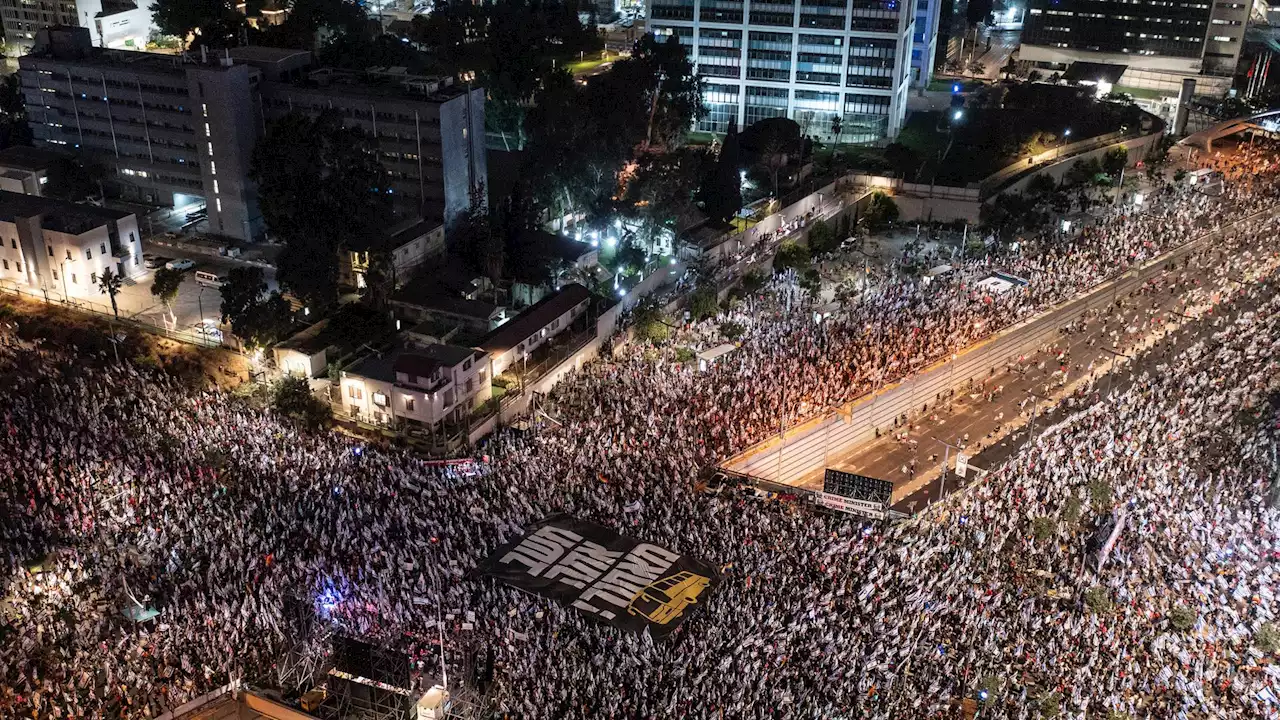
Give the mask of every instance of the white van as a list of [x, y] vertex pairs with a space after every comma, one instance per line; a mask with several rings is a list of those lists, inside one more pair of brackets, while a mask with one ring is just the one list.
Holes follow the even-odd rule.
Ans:
[[195, 272], [195, 278], [197, 283], [202, 285], [220, 288], [225, 284], [226, 278], [215, 270], [205, 269], [200, 269]]

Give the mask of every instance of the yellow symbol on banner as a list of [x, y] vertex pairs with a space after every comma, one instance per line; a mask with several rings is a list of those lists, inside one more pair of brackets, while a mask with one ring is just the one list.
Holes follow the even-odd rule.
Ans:
[[658, 580], [644, 588], [633, 597], [628, 606], [627, 611], [630, 615], [640, 615], [657, 624], [667, 624], [680, 616], [686, 606], [696, 603], [699, 595], [709, 584], [709, 578], [686, 571], [682, 571]]

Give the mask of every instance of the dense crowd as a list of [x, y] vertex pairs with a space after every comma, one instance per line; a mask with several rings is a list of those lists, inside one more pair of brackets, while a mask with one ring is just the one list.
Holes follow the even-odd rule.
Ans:
[[[959, 698], [985, 695], [984, 717], [1029, 718], [1055, 702], [1074, 718], [1114, 709], [1138, 717], [1264, 717], [1275, 712], [1274, 677], [1255, 641], [1275, 609], [1276, 513], [1264, 506], [1269, 415], [1261, 403], [1274, 388], [1280, 312], [1271, 284], [1237, 282], [1270, 272], [1277, 224], [1258, 218], [1233, 227], [1195, 257], [1206, 278], [1170, 284], [1197, 313], [1218, 302], [1210, 319], [1184, 325], [1156, 346], [1162, 370], [1141, 372], [1102, 405], [1086, 389], [1071, 398], [1069, 416], [977, 488], [892, 529], [740, 496], [696, 494], [692, 482], [704, 467], [787, 422], [850, 398], [1199, 234], [1264, 209], [1276, 199], [1274, 155], [1257, 153], [1220, 198], [1168, 187], [1140, 213], [1112, 213], [1080, 231], [1025, 238], [1016, 252], [969, 260], [935, 284], [889, 273], [823, 324], [784, 282], [749, 300], [729, 316], [750, 328], [742, 348], [704, 375], [634, 348], [592, 364], [563, 382], [547, 405], [559, 423], [497, 434], [476, 463], [444, 467], [406, 452], [305, 430], [222, 392], [191, 392], [156, 371], [25, 345], [1, 347], [0, 536], [0, 718], [148, 718], [236, 677], [263, 683], [284, 650], [299, 647], [300, 615], [410, 653], [420, 688], [439, 682], [441, 621], [451, 683], [466, 682], [473, 657], [491, 654], [495, 668], [485, 706], [512, 716], [569, 718], [942, 717]], [[571, 513], [716, 564], [725, 580], [667, 641], [657, 645], [466, 572], [523, 526], [555, 510]], [[1086, 568], [1079, 535], [1092, 519], [1124, 507], [1128, 525], [1100, 573]], [[975, 282], [997, 267], [1029, 281], [1026, 290], [992, 295], [975, 290]], [[719, 341], [711, 324], [687, 330], [681, 341]], [[1189, 631], [1172, 626], [1175, 607], [1194, 617]]]

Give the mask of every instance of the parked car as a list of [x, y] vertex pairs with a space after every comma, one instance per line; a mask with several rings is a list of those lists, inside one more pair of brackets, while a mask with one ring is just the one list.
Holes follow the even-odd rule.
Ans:
[[173, 259], [169, 257], [144, 254], [144, 263], [146, 268], [151, 269], [155, 269], [167, 266], [165, 265]]
[[192, 332], [218, 342], [222, 342], [223, 334], [214, 321], [206, 319], [191, 326]]
[[177, 259], [171, 260], [165, 264], [165, 267], [172, 270], [183, 271], [191, 269], [196, 264], [192, 260], [185, 258], [181, 258]]
[[161, 237], [167, 240], [176, 240], [180, 238], [180, 235], [175, 232], [169, 231], [163, 233]]

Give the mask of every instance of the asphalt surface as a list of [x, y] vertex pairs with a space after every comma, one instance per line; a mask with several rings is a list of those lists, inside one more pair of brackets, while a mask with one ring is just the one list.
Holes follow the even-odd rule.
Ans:
[[[1190, 258], [1187, 265], [1163, 274], [1160, 282], [1146, 284], [1141, 292], [1119, 298], [1111, 313], [1092, 318], [1062, 342], [997, 375], [975, 393], [958, 396], [952, 407], [918, 420], [909, 428], [900, 429], [906, 440], [884, 438], [859, 450], [833, 467], [895, 482], [896, 511], [913, 512], [975, 480], [976, 472], [960, 479], [951, 470], [943, 483], [938, 482], [942, 461], [948, 456], [943, 442], [958, 447], [964, 443], [972, 468], [995, 469], [1026, 444], [1029, 438], [1108, 393], [1123, 390], [1135, 375], [1152, 370], [1211, 331], [1211, 320], [1186, 318], [1185, 298], [1195, 281], [1208, 282], [1210, 271], [1222, 263], [1219, 251], [1210, 250]], [[1138, 330], [1136, 320], [1147, 320], [1149, 310], [1163, 323], [1155, 332]], [[1142, 352], [1145, 345], [1164, 336], [1168, 328], [1187, 328], [1160, 343], [1154, 351]], [[1119, 335], [1118, 349], [1128, 357], [1117, 357], [1103, 349], [1112, 347], [1113, 332]], [[1065, 387], [1057, 353], [1067, 350]], [[1110, 376], [1102, 371], [1113, 359], [1122, 366]], [[1070, 395], [1074, 397], [1071, 406], [1056, 404]], [[986, 394], [1000, 386], [1004, 389], [993, 398]], [[951, 450], [950, 467], [954, 468], [956, 450]], [[1030, 423], [1035, 404], [1035, 423]], [[1036, 399], [1031, 393], [1050, 400]]]

